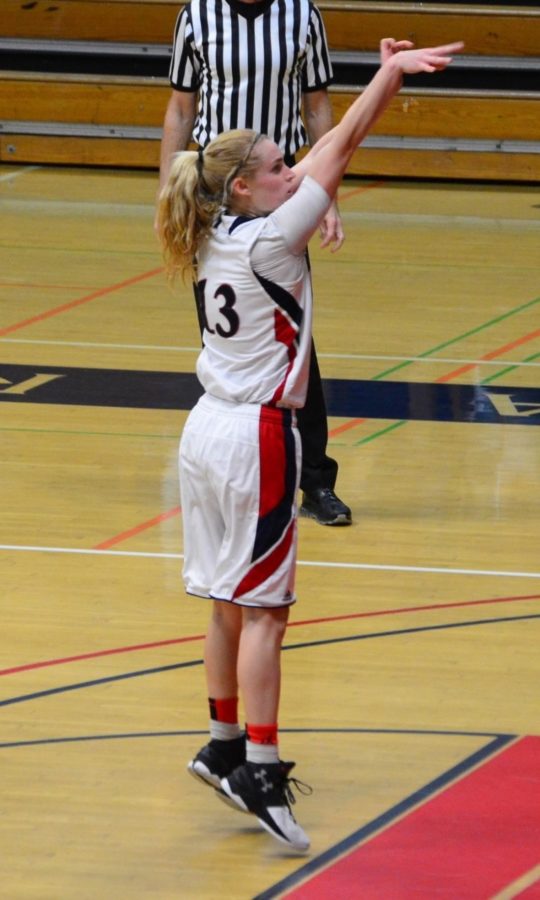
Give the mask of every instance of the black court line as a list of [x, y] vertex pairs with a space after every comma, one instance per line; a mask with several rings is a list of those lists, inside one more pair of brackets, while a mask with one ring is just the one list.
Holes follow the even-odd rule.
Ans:
[[[536, 619], [540, 619], [540, 613], [527, 615], [468, 621], [364, 634], [335, 638], [331, 638], [296, 644], [288, 644], [282, 647], [283, 651], [378, 638], [466, 627]], [[0, 707], [42, 698], [62, 693], [153, 674], [202, 665], [204, 661], [199, 659], [185, 662], [125, 673], [57, 687], [11, 698], [0, 701]]]
[[435, 794], [518, 738], [514, 736], [505, 735], [496, 737], [484, 747], [467, 757], [455, 766], [414, 792], [373, 820], [310, 861], [292, 874], [256, 896], [251, 900], [271, 900], [294, 887], [355, 848], [362, 842]]
[[[371, 734], [422, 736], [489, 738], [516, 738], [518, 735], [492, 732], [477, 732], [442, 729], [407, 729], [347, 727], [335, 728], [319, 727], [315, 728], [280, 728], [280, 734], [359, 734], [364, 735]], [[208, 736], [208, 729], [197, 729], [195, 730], [173, 730], [154, 732], [142, 732], [70, 736], [16, 741], [0, 743], [0, 749], [99, 741], [143, 739], [150, 738]]]
[[[540, 425], [540, 388], [388, 381], [335, 379], [323, 379], [328, 415], [335, 417], [475, 423]], [[119, 370], [48, 366], [0, 364], [0, 400], [5, 402], [169, 410], [190, 410], [202, 394], [202, 389], [194, 373]]]
[[481, 625], [540, 618], [540, 614], [528, 614], [528, 615], [500, 618], [474, 620], [462, 622], [447, 623], [436, 625], [424, 626], [359, 635], [355, 635], [335, 638], [330, 638], [295, 644], [289, 644], [283, 647], [282, 650], [296, 649], [353, 641], [358, 641], [373, 638], [384, 637], [449, 629]]

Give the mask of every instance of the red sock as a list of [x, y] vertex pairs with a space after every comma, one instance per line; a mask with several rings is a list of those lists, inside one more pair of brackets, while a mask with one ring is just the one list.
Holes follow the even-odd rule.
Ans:
[[246, 734], [247, 740], [255, 744], [266, 745], [277, 745], [278, 741], [278, 723], [272, 724], [246, 724]]
[[223, 723], [234, 724], [238, 724], [238, 697], [220, 699], [209, 698], [209, 702], [210, 716], [211, 720]]

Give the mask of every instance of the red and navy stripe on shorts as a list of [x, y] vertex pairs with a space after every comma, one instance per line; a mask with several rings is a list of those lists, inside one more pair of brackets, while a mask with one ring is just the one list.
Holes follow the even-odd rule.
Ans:
[[295, 517], [293, 512], [297, 480], [296, 447], [291, 410], [263, 406], [260, 411], [259, 430], [260, 482], [259, 517], [251, 560], [252, 566], [234, 591], [233, 600], [258, 587], [278, 568], [289, 552], [295, 534]]

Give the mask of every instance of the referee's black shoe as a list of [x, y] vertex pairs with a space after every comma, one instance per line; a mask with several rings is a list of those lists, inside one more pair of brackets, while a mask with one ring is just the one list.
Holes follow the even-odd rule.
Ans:
[[308, 494], [304, 491], [302, 504], [299, 510], [299, 515], [315, 519], [320, 524], [326, 525], [341, 526], [350, 525], [352, 521], [351, 509], [338, 498], [334, 491], [330, 488], [318, 488]]

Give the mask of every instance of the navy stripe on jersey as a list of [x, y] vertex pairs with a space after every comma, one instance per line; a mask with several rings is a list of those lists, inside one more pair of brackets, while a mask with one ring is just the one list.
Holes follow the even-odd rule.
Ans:
[[253, 221], [253, 216], [244, 215], [243, 216], [239, 216], [234, 219], [228, 232], [230, 236], [236, 229], [236, 228], [245, 223]]
[[289, 319], [300, 329], [303, 317], [303, 311], [292, 294], [279, 285], [265, 278], [253, 270], [255, 276], [263, 288], [277, 305], [286, 313]]
[[170, 71], [170, 82], [177, 91], [199, 91], [199, 105], [193, 133], [193, 139], [203, 147], [220, 132], [239, 127], [248, 127], [270, 136], [287, 156], [294, 155], [307, 139], [301, 116], [301, 92], [324, 89], [332, 80], [332, 71], [322, 18], [310, 0], [267, 0], [249, 5], [236, 3], [232, 0], [192, 0], [182, 10], [177, 21]]

